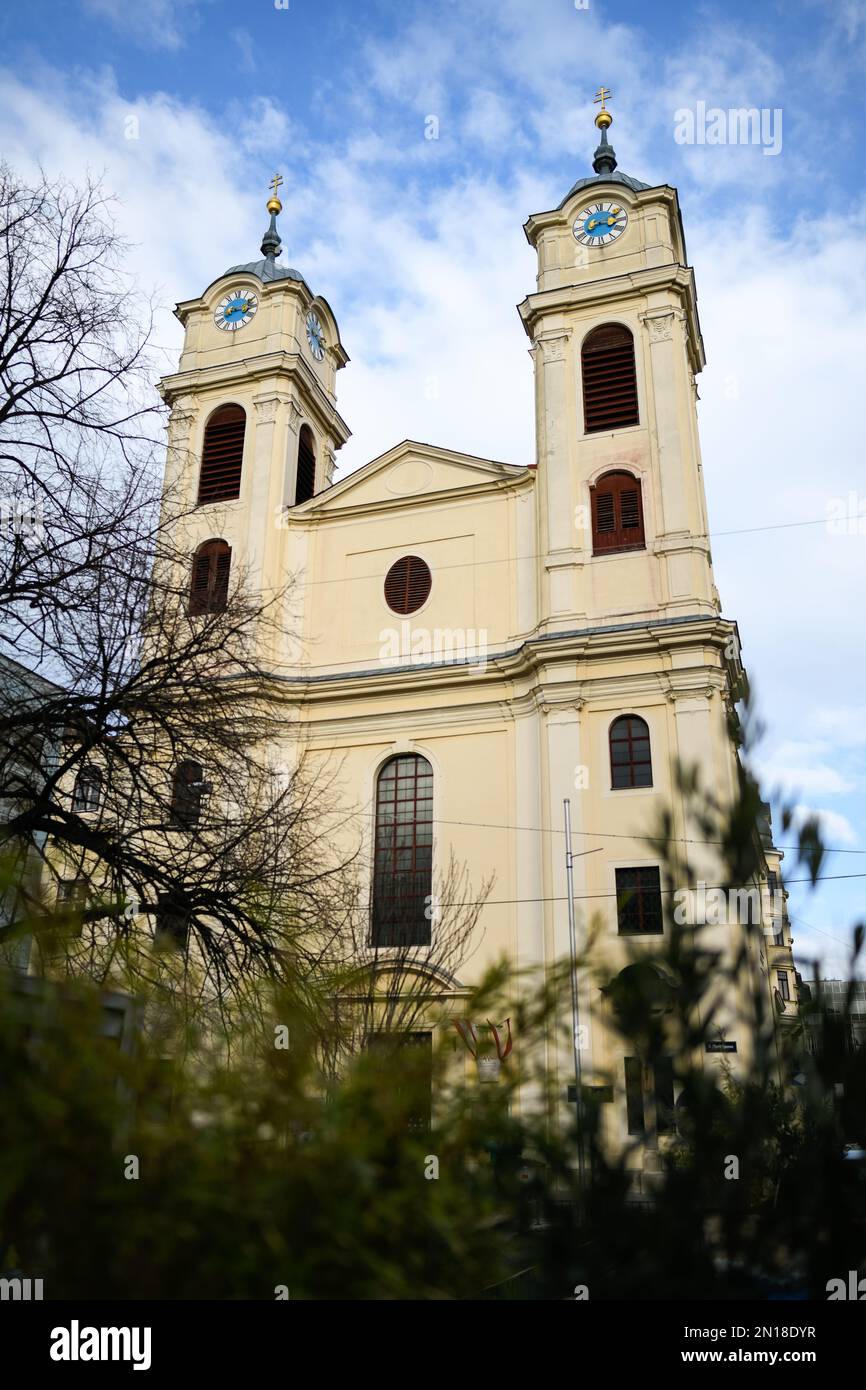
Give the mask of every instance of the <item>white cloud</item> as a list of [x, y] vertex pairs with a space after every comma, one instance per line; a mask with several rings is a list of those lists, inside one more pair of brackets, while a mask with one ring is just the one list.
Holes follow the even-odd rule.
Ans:
[[859, 837], [854, 827], [846, 816], [836, 811], [800, 803], [794, 810], [795, 824], [799, 825], [810, 817], [818, 817], [821, 837], [827, 847], [853, 848], [859, 844]]
[[254, 73], [257, 68], [254, 43], [251, 35], [248, 30], [240, 27], [231, 31], [231, 38], [237, 47], [240, 55], [240, 67], [242, 71], [248, 74]]
[[[340, 457], [345, 473], [407, 435], [522, 464], [534, 459], [532, 369], [515, 305], [535, 286], [535, 265], [521, 228], [528, 213], [553, 206], [588, 165], [595, 142], [591, 96], [599, 72], [613, 74], [616, 145], [620, 166], [648, 182], [684, 179], [683, 212], [691, 260], [695, 266], [709, 365], [700, 380], [702, 449], [712, 531], [720, 532], [824, 518], [829, 500], [862, 485], [862, 326], [866, 310], [866, 214], [854, 201], [834, 201], [832, 222], [810, 205], [798, 222], [780, 226], [775, 179], [798, 177], [797, 107], [785, 102], [785, 147], [777, 160], [750, 151], [685, 152], [673, 142], [673, 110], [700, 98], [726, 106], [774, 104], [779, 70], [751, 37], [683, 43], [660, 72], [648, 64], [641, 33], [555, 0], [483, 0], [459, 10], [460, 39], [436, 10], [365, 48], [362, 65], [370, 80], [344, 93], [352, 115], [342, 136], [316, 148], [320, 130], [295, 128], [282, 109], [254, 92], [217, 118], [159, 91], [130, 102], [109, 72], [78, 74], [73, 82], [48, 69], [7, 73], [0, 97], [4, 154], [31, 172], [38, 161], [75, 179], [99, 169], [121, 197], [120, 225], [135, 244], [128, 266], [146, 289], [155, 284], [168, 304], [197, 293], [229, 265], [256, 256], [265, 223], [266, 184], [275, 168], [284, 174], [284, 263], [296, 265], [334, 307], [352, 363], [338, 378], [339, 406], [355, 435]], [[746, 662], [775, 742], [761, 764], [767, 784], [816, 802], [864, 790], [856, 754], [866, 741], [859, 694], [866, 680], [866, 655], [856, 631], [857, 598], [866, 590], [866, 536], [835, 537], [822, 525], [720, 537], [713, 544], [714, 566], [726, 614], [738, 617]], [[91, 0], [101, 13], [142, 41], [178, 48], [195, 6]], [[165, 313], [158, 325], [169, 368], [180, 344], [179, 326]], [[722, 216], [709, 194], [729, 180], [742, 190]], [[441, 115], [440, 141], [424, 140], [424, 116]], [[747, 179], [740, 155], [758, 162], [762, 182]], [[124, 138], [128, 115], [138, 116], [138, 139]]]
[[183, 46], [189, 22], [200, 5], [213, 2], [210, 0], [84, 0], [84, 8], [95, 16], [108, 22], [122, 35], [144, 47], [176, 50]]
[[852, 784], [833, 764], [833, 746], [828, 742], [808, 742], [789, 740], [776, 745], [768, 755], [754, 757], [754, 762], [766, 792], [778, 790], [789, 797], [801, 794], [811, 796], [842, 794], [852, 790]]
[[856, 748], [866, 746], [866, 707], [861, 705], [836, 707], [816, 710], [814, 724], [817, 733], [822, 734], [839, 747]]

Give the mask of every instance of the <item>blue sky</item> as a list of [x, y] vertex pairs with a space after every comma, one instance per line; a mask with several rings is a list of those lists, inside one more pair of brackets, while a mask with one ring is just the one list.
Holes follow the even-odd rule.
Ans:
[[[519, 463], [533, 461], [532, 384], [526, 341], [513, 306], [533, 288], [534, 262], [521, 228], [528, 214], [554, 206], [589, 165], [596, 139], [591, 96], [602, 81], [613, 89], [613, 140], [621, 168], [648, 183], [671, 182], [679, 189], [708, 357], [699, 406], [716, 575], [726, 614], [739, 620], [743, 651], [769, 729], [760, 753], [766, 779], [824, 817], [827, 840], [838, 848], [824, 872], [866, 875], [866, 732], [864, 607], [866, 552], [866, 471], [862, 415], [866, 264], [864, 180], [866, 1], [655, 5], [565, 0], [297, 0], [231, 4], [213, 0], [56, 0], [53, 4], [7, 7], [1, 15], [0, 147], [13, 164], [79, 176], [96, 170], [118, 196], [118, 223], [133, 243], [128, 268], [161, 303], [157, 337], [169, 368], [180, 344], [170, 305], [199, 292], [229, 265], [258, 255], [267, 184], [275, 169], [283, 175], [285, 259], [332, 303], [352, 362], [339, 381], [341, 411], [354, 431], [340, 465], [353, 470], [405, 436]], [[823, 957], [828, 974], [844, 970], [844, 939], [866, 896], [866, 878], [826, 882], [816, 896], [795, 885], [790, 899], [799, 954]], [[709, 107], [781, 110], [781, 150], [770, 156], [758, 145], [682, 145], [675, 138], [678, 111]], [[853, 493], [853, 520], [842, 535], [825, 525], [830, 508]], [[431, 115], [438, 121], [438, 140], [425, 139]]]

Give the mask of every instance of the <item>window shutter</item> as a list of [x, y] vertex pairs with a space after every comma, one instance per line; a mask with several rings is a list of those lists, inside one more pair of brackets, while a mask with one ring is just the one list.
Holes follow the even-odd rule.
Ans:
[[412, 613], [423, 605], [430, 593], [432, 586], [432, 576], [429, 568], [423, 560], [416, 556], [406, 556], [397, 561], [389, 570], [385, 580], [385, 599], [392, 611], [405, 615]]
[[625, 471], [614, 471], [603, 476], [591, 491], [593, 538], [593, 552], [597, 553], [644, 548], [645, 537], [640, 480]]
[[245, 413], [239, 405], [226, 405], [217, 410], [209, 419], [205, 431], [200, 474], [198, 504], [236, 499], [240, 493], [245, 427]]
[[199, 763], [188, 760], [178, 765], [173, 778], [170, 817], [172, 824], [179, 827], [189, 828], [197, 823], [200, 817], [203, 787], [203, 768]]
[[610, 533], [616, 530], [614, 496], [611, 491], [597, 494], [596, 505], [597, 530], [602, 533]]
[[214, 614], [224, 611], [227, 605], [231, 560], [231, 549], [224, 540], [212, 540], [201, 545], [193, 558], [189, 604], [189, 615], [196, 616], [209, 613]]
[[313, 497], [315, 493], [315, 482], [316, 460], [313, 436], [309, 427], [305, 425], [300, 429], [298, 450], [295, 505], [299, 505]]
[[621, 519], [621, 529], [626, 530], [640, 528], [640, 514], [639, 495], [637, 489], [623, 489], [620, 495]]
[[231, 551], [227, 549], [216, 553], [213, 557], [215, 561], [213, 585], [213, 599], [214, 611], [221, 611], [225, 609], [227, 602], [231, 555]]
[[608, 431], [639, 423], [633, 337], [623, 325], [606, 325], [589, 334], [584, 343], [581, 356], [584, 412], [584, 427], [586, 432]]

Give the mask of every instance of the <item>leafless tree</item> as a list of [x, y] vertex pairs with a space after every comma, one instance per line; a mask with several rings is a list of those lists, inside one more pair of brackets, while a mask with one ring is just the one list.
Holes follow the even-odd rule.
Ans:
[[411, 922], [404, 936], [399, 931], [382, 942], [366, 918], [353, 918], [354, 933], [347, 970], [337, 999], [342, 1025], [338, 1032], [345, 1045], [355, 1051], [375, 1035], [390, 1035], [397, 1044], [418, 1030], [428, 1028], [445, 1007], [451, 1009], [461, 992], [469, 993], [459, 975], [481, 944], [480, 920], [494, 882], [492, 873], [476, 886], [471, 879], [467, 867], [452, 851], [437, 877], [426, 910], [429, 926], [426, 931], [416, 932]]
[[[3, 512], [0, 590], [0, 673], [0, 781], [6, 807], [3, 841], [41, 859], [47, 945], [52, 945], [53, 889], [85, 882], [87, 900], [73, 904], [85, 928], [70, 954], [101, 971], [138, 957], [131, 949], [143, 925], [166, 942], [194, 941], [209, 993], [222, 1000], [245, 981], [265, 976], [304, 990], [343, 954], [357, 900], [352, 852], [335, 848], [348, 842], [344, 815], [329, 774], [310, 771], [292, 712], [257, 661], [287, 608], [287, 592], [256, 594], [238, 569], [224, 603], [191, 617], [189, 601], [190, 558], [179, 541], [181, 510], [163, 491], [162, 415], [151, 404], [150, 315], [127, 282], [109, 204], [94, 184], [81, 191], [45, 180], [29, 188], [4, 168], [0, 174], [0, 498]], [[15, 932], [14, 920], [0, 927], [0, 937]]]
[[[17, 880], [18, 900], [36, 930], [36, 952], [73, 972], [152, 980], [156, 972], [189, 988], [192, 1009], [262, 1009], [261, 980], [272, 981], [298, 1007], [323, 1018], [333, 1056], [346, 1046], [347, 1033], [333, 1029], [334, 1000], [352, 1001], [350, 1034], [407, 1030], [454, 979], [467, 954], [490, 884], [475, 889], [452, 857], [431, 900], [432, 945], [384, 950], [371, 945], [362, 884], [369, 878], [355, 848], [363, 839], [344, 803], [337, 769], [307, 759], [296, 710], [262, 664], [291, 610], [291, 583], [281, 592], [255, 593], [238, 566], [220, 603], [192, 613], [183, 507], [163, 486], [163, 416], [152, 402], [151, 309], [140, 301], [124, 270], [125, 248], [113, 228], [110, 204], [97, 185], [26, 184], [0, 169], [0, 505], [0, 787], [6, 808], [0, 833], [7, 851], [16, 846], [41, 872]], [[0, 945], [16, 932], [15, 909], [0, 918]], [[56, 898], [60, 897], [71, 932], [58, 939]]]

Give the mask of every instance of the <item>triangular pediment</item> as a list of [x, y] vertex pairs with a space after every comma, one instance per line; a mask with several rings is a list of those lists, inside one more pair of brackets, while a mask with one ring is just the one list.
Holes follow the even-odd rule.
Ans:
[[525, 477], [528, 469], [412, 441], [404, 441], [318, 495], [298, 510], [318, 513], [360, 508], [398, 506], [411, 502], [481, 487], [496, 487]]

